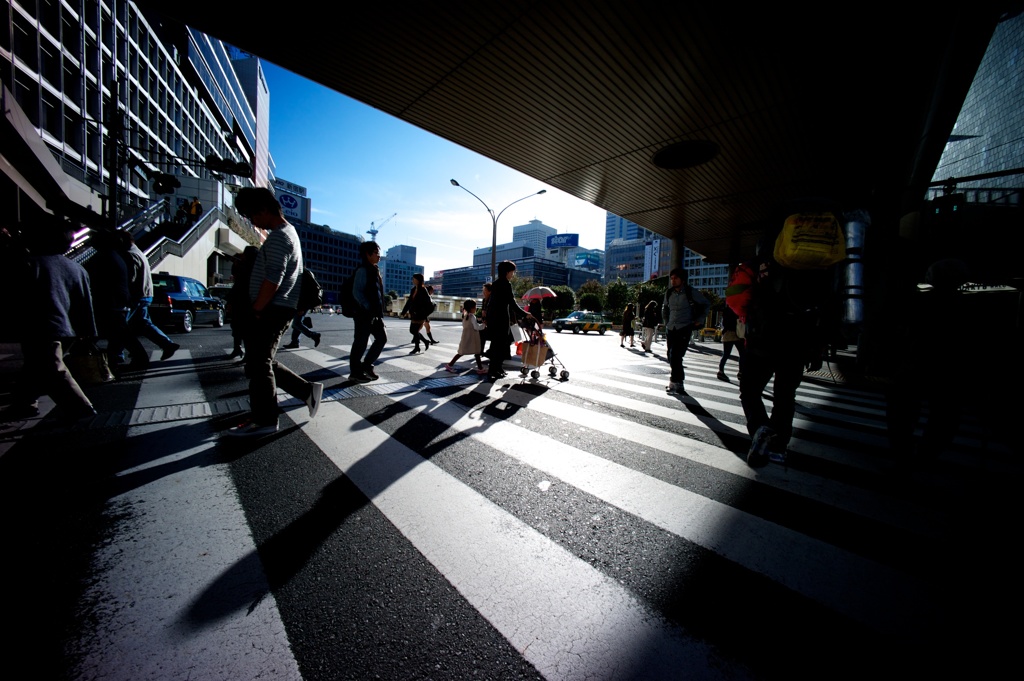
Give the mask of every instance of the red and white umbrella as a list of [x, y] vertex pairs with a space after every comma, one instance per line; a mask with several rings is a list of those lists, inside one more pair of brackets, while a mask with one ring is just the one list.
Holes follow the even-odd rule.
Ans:
[[558, 295], [551, 289], [544, 286], [538, 286], [530, 289], [522, 296], [522, 300], [532, 300], [550, 298], [554, 298]]

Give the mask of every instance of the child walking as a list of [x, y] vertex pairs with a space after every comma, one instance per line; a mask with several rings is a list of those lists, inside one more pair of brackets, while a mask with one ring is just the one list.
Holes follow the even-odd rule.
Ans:
[[451, 361], [443, 367], [450, 372], [457, 371], [454, 365], [457, 360], [464, 355], [474, 355], [477, 365], [476, 373], [481, 375], [488, 372], [483, 366], [481, 359], [482, 345], [480, 332], [485, 328], [477, 319], [475, 314], [476, 308], [476, 302], [472, 299], [465, 299], [463, 306], [463, 330], [457, 352]]

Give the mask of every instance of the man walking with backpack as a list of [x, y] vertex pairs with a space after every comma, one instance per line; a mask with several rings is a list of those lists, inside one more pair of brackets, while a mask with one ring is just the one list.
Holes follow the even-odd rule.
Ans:
[[[788, 217], [781, 233], [770, 233], [759, 242], [755, 261], [749, 268], [754, 274], [745, 308], [733, 309], [746, 323], [745, 337], [746, 347], [740, 363], [740, 400], [752, 440], [747, 457], [748, 466], [759, 467], [771, 462], [786, 463], [787, 448], [792, 435], [796, 395], [806, 364], [821, 363], [821, 354], [829, 336], [828, 323], [839, 315], [831, 314], [835, 299], [835, 264], [846, 257], [841, 227], [831, 211], [823, 210], [815, 213], [794, 213]], [[772, 413], [768, 415], [762, 393], [774, 375]], [[735, 299], [731, 296], [726, 299], [732, 306]]]
[[[360, 263], [353, 276], [352, 290], [355, 306], [353, 311], [354, 331], [354, 338], [350, 354], [350, 380], [364, 383], [380, 378], [374, 371], [373, 364], [379, 356], [387, 340], [386, 330], [383, 321], [385, 311], [383, 282], [379, 271], [380, 249], [375, 241], [362, 242], [359, 247]], [[368, 339], [372, 335], [375, 340], [367, 352]]]
[[667, 392], [685, 395], [683, 359], [694, 330], [702, 325], [711, 303], [698, 291], [694, 290], [688, 283], [688, 274], [685, 268], [677, 267], [669, 273], [670, 287], [666, 292], [663, 308], [663, 317], [665, 321], [667, 350], [671, 371]]
[[276, 389], [278, 385], [288, 393], [306, 403], [311, 418], [317, 414], [323, 390], [323, 384], [309, 382], [277, 362], [276, 355], [281, 339], [295, 314], [300, 296], [300, 284], [303, 265], [298, 235], [294, 227], [285, 220], [280, 205], [270, 190], [263, 188], [242, 188], [238, 193], [235, 202], [236, 209], [256, 227], [268, 231], [268, 236], [255, 259], [249, 285], [251, 320], [245, 335], [245, 372], [249, 380], [251, 414], [247, 421], [227, 432], [230, 437], [259, 437], [277, 432], [279, 427]]

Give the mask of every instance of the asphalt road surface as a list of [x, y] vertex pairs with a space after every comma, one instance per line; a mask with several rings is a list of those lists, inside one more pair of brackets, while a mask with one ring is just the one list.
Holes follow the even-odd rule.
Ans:
[[247, 408], [246, 380], [230, 353], [230, 330], [202, 327], [175, 337], [183, 349], [147, 372], [88, 389], [101, 414], [69, 429], [47, 417], [2, 423], [3, 571], [7, 627], [2, 658], [7, 678], [142, 679], [496, 679], [851, 678], [995, 673], [1016, 649], [1020, 594], [1011, 541], [1017, 530], [1020, 452], [994, 439], [985, 413], [968, 413], [950, 452], [903, 475], [894, 474], [881, 391], [831, 380], [827, 370], [801, 385], [789, 464], [750, 469], [744, 461], [748, 441], [732, 362], [729, 383], [716, 379], [721, 344], [693, 344], [686, 358], [688, 396], [668, 395], [663, 343], [650, 355], [620, 346], [617, 335], [548, 333], [557, 371], [569, 371], [568, 380], [522, 378], [509, 362], [509, 378], [488, 384], [463, 357], [455, 374], [440, 367], [454, 355], [462, 325], [435, 321], [436, 346], [412, 356], [406, 322], [392, 319], [377, 382], [358, 386], [346, 381], [351, 320], [314, 315], [323, 343], [279, 352], [281, 362], [327, 387], [322, 408], [311, 421], [304, 406], [282, 394], [281, 431], [257, 442], [228, 443], [219, 437]]

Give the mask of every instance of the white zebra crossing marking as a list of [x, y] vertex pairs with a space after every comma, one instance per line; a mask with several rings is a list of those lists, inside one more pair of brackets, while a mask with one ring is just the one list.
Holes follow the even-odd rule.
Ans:
[[374, 504], [491, 624], [542, 674], [550, 678], [671, 678], [684, 669], [725, 678], [742, 677], [741, 670], [717, 658], [711, 649], [643, 607], [628, 590], [399, 443], [338, 402], [322, 406], [327, 418], [317, 418], [305, 426], [305, 434], [372, 500]]
[[[225, 465], [211, 460], [217, 439], [200, 419], [192, 427], [177, 421], [130, 428], [126, 446], [144, 449], [144, 461], [117, 476], [132, 489], [110, 500], [114, 507], [130, 507], [133, 525], [98, 550], [93, 562], [99, 570], [83, 602], [98, 603], [90, 636], [79, 644], [79, 677], [112, 679], [169, 678], [231, 679], [264, 677], [301, 679], [273, 595], [268, 593], [253, 609], [225, 613], [218, 627], [190, 621], [189, 611], [198, 596], [233, 566], [244, 565], [236, 589], [262, 594], [270, 591], [256, 561], [244, 559], [255, 555], [255, 544]], [[137, 409], [155, 408], [173, 402], [194, 401], [203, 395], [196, 372], [167, 370], [150, 372], [142, 383], [136, 404]], [[182, 348], [175, 356], [175, 363], [189, 364], [190, 354]]]
[[432, 395], [416, 393], [394, 399], [413, 410], [425, 412], [458, 432], [470, 432], [475, 439], [629, 513], [763, 575], [795, 591], [890, 635], [918, 629], [929, 613], [928, 602], [917, 583], [890, 568], [757, 517], [606, 460], [520, 426], [497, 420], [482, 423], [479, 409], [468, 412], [450, 402], [438, 405]]

